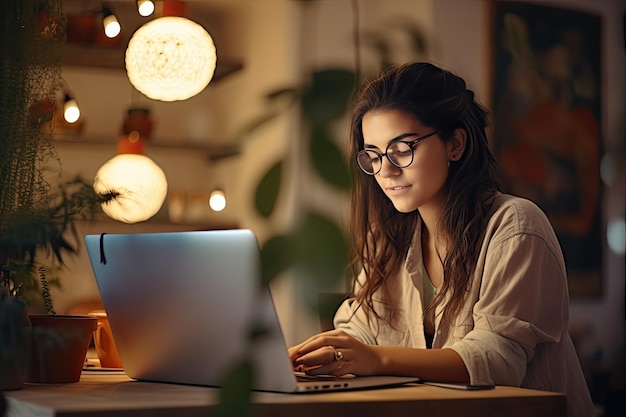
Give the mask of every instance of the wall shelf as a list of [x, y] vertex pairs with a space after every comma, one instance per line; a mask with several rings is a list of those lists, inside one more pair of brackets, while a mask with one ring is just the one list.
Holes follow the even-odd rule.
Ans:
[[[151, 17], [142, 17], [137, 12], [137, 7], [134, 1], [124, 0], [110, 0], [109, 2], [122, 27], [122, 31], [118, 38], [112, 39], [105, 38], [102, 32], [101, 21], [101, 14], [102, 2], [98, 0], [63, 0], [69, 28], [71, 17], [77, 18], [75, 25], [74, 37], [70, 40], [70, 36], [65, 44], [63, 65], [77, 67], [119, 70], [125, 70], [125, 54], [126, 48], [134, 32], [144, 24], [157, 18], [160, 12], [156, 11]], [[222, 50], [222, 44], [221, 39], [226, 37], [224, 22], [227, 11], [214, 2], [197, 2], [188, 3], [186, 16], [200, 25], [210, 33], [218, 52], [217, 64], [212, 81], [219, 81], [243, 68], [243, 64], [236, 56]], [[90, 17], [95, 17], [98, 34], [90, 36], [89, 32], [92, 28], [93, 22], [89, 21]], [[79, 17], [88, 18], [87, 23]]]
[[[152, 140], [146, 143], [146, 149], [161, 149], [169, 151], [197, 151], [204, 152], [208, 160], [213, 162], [225, 158], [238, 156], [241, 151], [240, 146], [233, 144], [211, 145], [201, 144], [186, 142], [177, 142], [161, 140]], [[78, 145], [99, 146], [116, 147], [116, 139], [112, 138], [94, 137], [86, 137], [78, 135], [62, 134], [55, 133], [53, 136], [55, 145]]]

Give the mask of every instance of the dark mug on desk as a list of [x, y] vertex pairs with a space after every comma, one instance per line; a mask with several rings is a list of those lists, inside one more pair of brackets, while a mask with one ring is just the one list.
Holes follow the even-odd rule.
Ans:
[[98, 321], [96, 330], [94, 332], [94, 343], [97, 355], [100, 361], [101, 368], [122, 368], [122, 364], [119, 356], [108, 319], [107, 314], [104, 310], [96, 310], [89, 313], [89, 315], [96, 317]]

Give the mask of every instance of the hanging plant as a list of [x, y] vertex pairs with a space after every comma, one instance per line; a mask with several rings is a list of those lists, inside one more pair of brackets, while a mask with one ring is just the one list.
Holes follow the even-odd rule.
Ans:
[[56, 314], [55, 310], [54, 310], [52, 298], [50, 292], [46, 275], [46, 270], [42, 265], [39, 269], [39, 275], [41, 287], [41, 291], [45, 306], [47, 314], [54, 315]]
[[[76, 254], [78, 243], [74, 223], [77, 218], [95, 218], [99, 213], [101, 203], [117, 195], [98, 196], [89, 184], [79, 178], [63, 182], [57, 186], [50, 184], [46, 176], [52, 169], [61, 172], [61, 162], [54, 148], [50, 120], [55, 113], [56, 94], [60, 81], [63, 48], [65, 41], [65, 19], [60, 0], [5, 0], [0, 5], [0, 75], [0, 155], [0, 266], [10, 266], [15, 284], [19, 291], [16, 295], [33, 301], [39, 289], [35, 256], [43, 253], [53, 263], [63, 265], [65, 255]], [[49, 284], [54, 286], [56, 281], [50, 277]]]

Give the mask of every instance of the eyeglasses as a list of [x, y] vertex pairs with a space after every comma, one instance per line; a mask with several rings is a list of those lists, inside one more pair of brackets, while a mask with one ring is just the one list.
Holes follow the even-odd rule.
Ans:
[[411, 141], [405, 141], [397, 140], [389, 143], [384, 153], [379, 153], [372, 149], [366, 149], [359, 151], [356, 155], [356, 161], [363, 172], [369, 175], [376, 175], [381, 169], [383, 156], [386, 156], [390, 163], [399, 168], [406, 168], [413, 162], [414, 154], [413, 149], [415, 145], [424, 140], [439, 133], [441, 131], [436, 131], [417, 138]]

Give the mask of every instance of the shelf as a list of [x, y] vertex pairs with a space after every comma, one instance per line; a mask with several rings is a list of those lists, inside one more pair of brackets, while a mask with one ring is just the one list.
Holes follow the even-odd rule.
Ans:
[[[64, 54], [63, 65], [68, 66], [95, 68], [117, 70], [125, 70], [125, 48], [117, 47], [105, 47], [94, 45], [85, 45], [66, 43], [64, 50]], [[221, 80], [243, 68], [241, 63], [218, 58], [217, 63], [212, 81], [213, 82]]]
[[[111, 0], [109, 4], [117, 17], [122, 28], [122, 32], [117, 38], [111, 39], [106, 38], [103, 34], [101, 23], [102, 2], [98, 0], [63, 0], [65, 13], [67, 17], [68, 40], [65, 45], [63, 64], [67, 66], [116, 70], [125, 71], [125, 52], [130, 39], [139, 27], [157, 18], [158, 11], [149, 17], [142, 17], [137, 12], [137, 7], [134, 1], [124, 0]], [[217, 64], [212, 81], [221, 80], [244, 67], [236, 54], [224, 52], [221, 48], [221, 39], [228, 36], [226, 29], [231, 30], [222, 23], [229, 20], [225, 16], [225, 12], [212, 2], [190, 2], [187, 8], [187, 16], [210, 33], [218, 52]], [[95, 22], [91, 20], [95, 17]]]
[[[157, 149], [188, 151], [201, 151], [205, 153], [208, 160], [214, 162], [221, 159], [238, 156], [241, 151], [240, 147], [235, 144], [209, 145], [190, 143], [170, 142], [154, 140], [146, 143], [146, 149]], [[116, 140], [105, 138], [87, 138], [78, 135], [58, 134], [53, 134], [54, 142], [55, 145], [78, 145], [101, 146], [116, 147]]]

